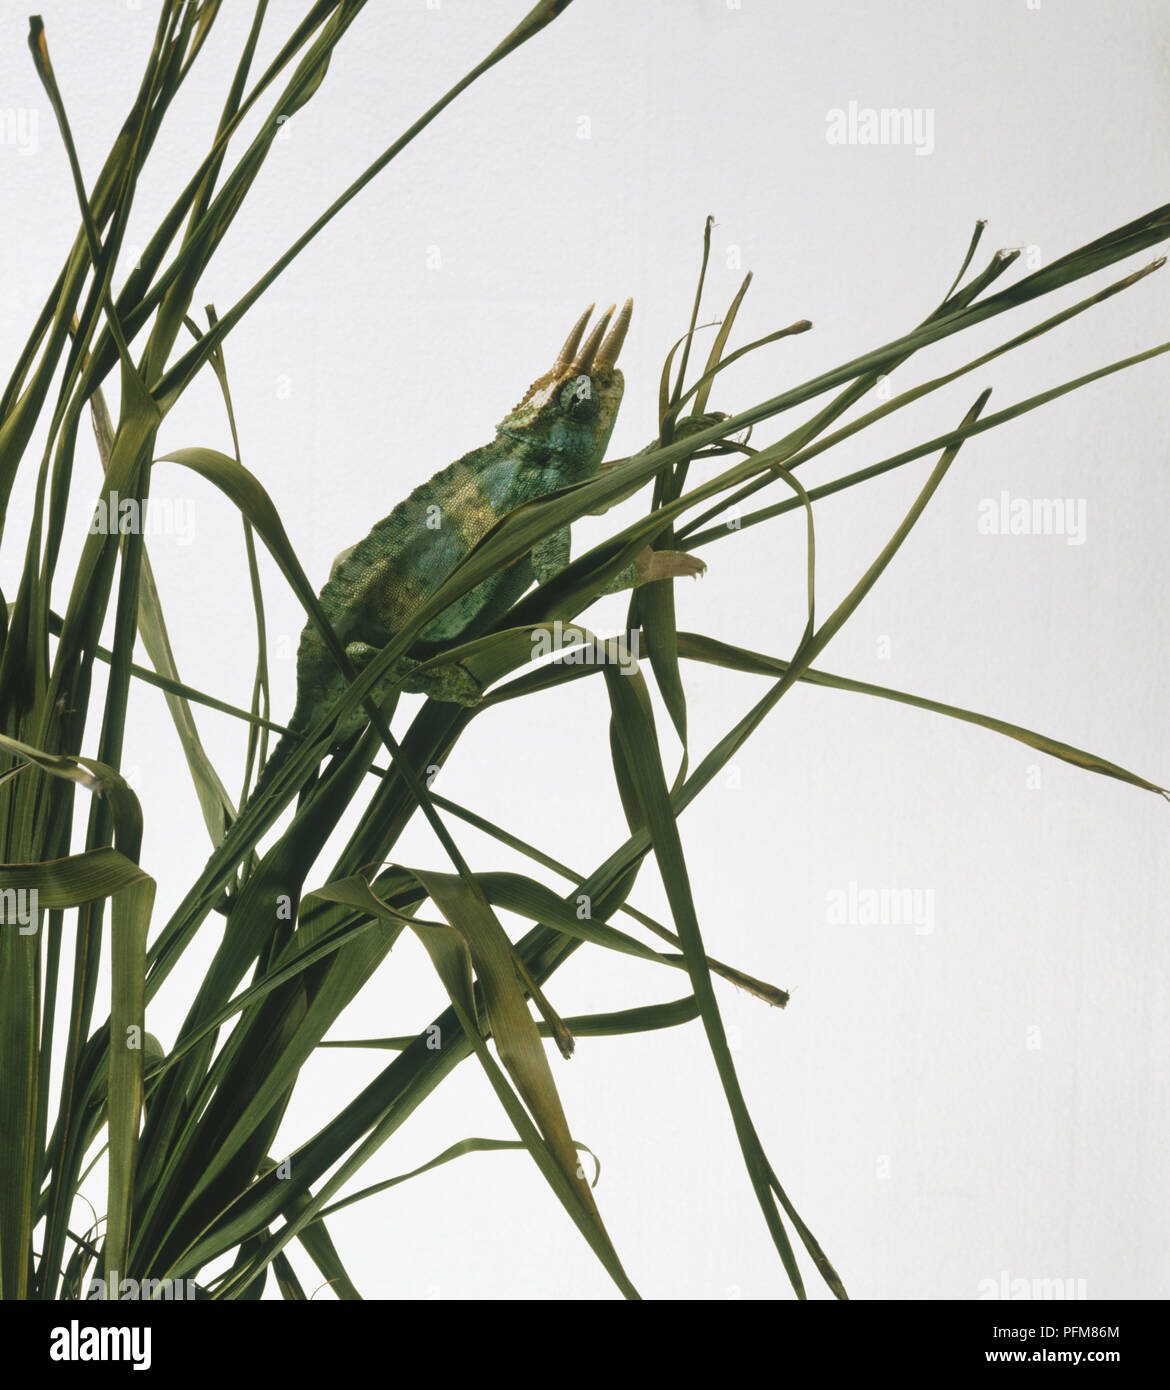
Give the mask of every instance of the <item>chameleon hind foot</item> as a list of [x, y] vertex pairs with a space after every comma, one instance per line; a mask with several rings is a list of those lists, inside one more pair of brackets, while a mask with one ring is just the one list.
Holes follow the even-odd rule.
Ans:
[[[426, 695], [432, 699], [464, 705], [476, 705], [483, 696], [483, 689], [467, 669], [458, 663], [448, 663], [421, 670], [419, 661], [409, 657], [402, 657], [393, 666], [388, 680], [375, 690], [376, 697], [381, 698], [388, 682], [401, 677], [400, 689], [407, 692]], [[347, 655], [359, 673], [378, 655], [380, 649], [365, 642], [355, 641], [346, 646]], [[365, 724], [365, 714], [360, 712], [350, 718], [354, 730]]]
[[408, 692], [422, 694], [434, 700], [468, 706], [474, 706], [480, 703], [484, 693], [483, 688], [467, 668], [456, 662], [420, 671], [416, 670], [403, 683], [402, 688]]

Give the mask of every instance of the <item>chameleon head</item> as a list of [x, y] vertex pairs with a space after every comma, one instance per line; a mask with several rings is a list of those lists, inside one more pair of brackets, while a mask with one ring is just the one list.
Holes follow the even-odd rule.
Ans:
[[501, 433], [529, 441], [541, 451], [557, 455], [567, 480], [591, 476], [600, 465], [615, 423], [624, 388], [624, 378], [616, 363], [632, 317], [632, 300], [627, 300], [615, 320], [613, 306], [600, 318], [586, 338], [585, 330], [593, 311], [592, 304], [577, 320], [552, 368], [534, 382], [521, 401], [498, 426]]

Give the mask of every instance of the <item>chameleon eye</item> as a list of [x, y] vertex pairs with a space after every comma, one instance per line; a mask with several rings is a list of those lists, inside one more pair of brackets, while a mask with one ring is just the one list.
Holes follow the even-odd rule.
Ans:
[[575, 419], [587, 419], [597, 414], [598, 402], [591, 378], [586, 374], [581, 374], [566, 383], [562, 393], [561, 404], [566, 413]]

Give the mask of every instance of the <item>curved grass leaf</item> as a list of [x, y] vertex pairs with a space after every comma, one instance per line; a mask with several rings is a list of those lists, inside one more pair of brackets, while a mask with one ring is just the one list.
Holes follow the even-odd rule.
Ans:
[[[450, 1146], [435, 1158], [407, 1173], [369, 1186], [330, 1206], [321, 1213], [322, 1218], [437, 1168], [456, 1158], [472, 1153], [522, 1150], [527, 1147], [521, 1140], [503, 1140], [475, 1137], [469, 1137]], [[600, 1177], [600, 1163], [593, 1151], [583, 1144], [576, 1143], [577, 1150], [591, 1155], [595, 1164], [595, 1174], [592, 1184], [595, 1188]]]
[[[580, 1173], [576, 1152], [535, 1022], [529, 1012], [514, 950], [493, 915], [482, 907], [482, 898], [469, 893], [463, 881], [447, 875], [409, 870], [451, 925], [445, 928], [405, 918], [428, 951], [475, 1050], [542, 1172], [615, 1282], [629, 1298], [638, 1294], [623, 1271], [588, 1187]], [[478, 1031], [476, 1002], [470, 985], [473, 966], [482, 993], [484, 1017], [505, 1068], [536, 1125], [541, 1143], [519, 1110], [507, 1097]], [[317, 890], [317, 896], [358, 906], [368, 911], [403, 921], [403, 915], [386, 908], [363, 880], [351, 880]]]
[[[648, 1005], [625, 1010], [567, 1017], [563, 1022], [575, 1036], [586, 1037], [620, 1036], [675, 1027], [699, 1017], [698, 1007], [693, 995], [664, 1004]], [[401, 1051], [413, 1043], [416, 1034], [388, 1038], [325, 1040], [317, 1046], [324, 1048], [363, 1049]], [[553, 1037], [553, 1031], [549, 1024], [537, 1022], [542, 1037]]]
[[[880, 698], [922, 709], [996, 732], [1079, 768], [1113, 778], [1170, 799], [1170, 791], [1099, 756], [1032, 730], [978, 712], [893, 689], [824, 672], [810, 667], [799, 678], [806, 683]], [[682, 657], [753, 674], [785, 675], [791, 666], [789, 662], [726, 644], [707, 636], [687, 632], [679, 634], [680, 653]]]

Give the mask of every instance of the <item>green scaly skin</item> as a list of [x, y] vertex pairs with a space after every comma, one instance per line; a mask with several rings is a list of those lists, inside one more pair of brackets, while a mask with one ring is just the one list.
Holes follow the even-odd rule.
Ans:
[[[499, 423], [494, 441], [467, 454], [420, 485], [356, 545], [336, 559], [320, 602], [350, 661], [359, 673], [499, 519], [517, 506], [594, 475], [602, 462], [622, 398], [625, 378], [615, 364], [631, 318], [632, 302], [628, 301], [605, 337], [613, 309], [601, 318], [584, 344], [580, 343], [593, 306], [579, 319], [551, 370], [535, 381], [519, 404]], [[370, 694], [379, 704], [393, 687], [460, 704], [475, 705], [483, 693], [469, 671], [454, 663], [418, 672], [419, 663], [490, 630], [532, 584], [553, 578], [570, 560], [570, 535], [567, 526], [457, 600], [421, 632], [417, 641]], [[289, 726], [295, 735], [309, 731], [344, 693], [349, 683], [311, 620], [303, 630], [298, 650], [296, 704]], [[614, 592], [659, 579], [703, 573], [703, 562], [683, 552], [646, 550], [603, 591]], [[366, 725], [369, 715], [360, 707], [335, 728], [334, 747], [342, 745]], [[292, 750], [287, 736], [280, 740], [264, 767], [255, 795]]]

